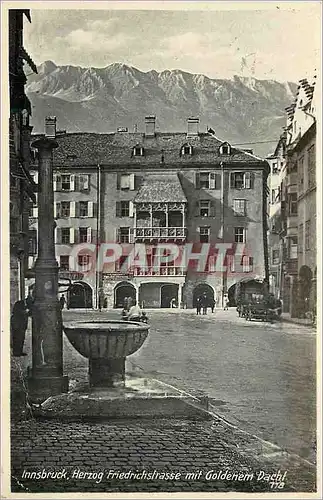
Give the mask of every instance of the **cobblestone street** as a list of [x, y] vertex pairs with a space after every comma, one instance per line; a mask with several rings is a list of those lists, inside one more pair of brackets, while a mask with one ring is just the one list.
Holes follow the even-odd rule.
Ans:
[[[124, 420], [99, 422], [61, 422], [14, 418], [12, 424], [12, 491], [36, 492], [103, 491], [236, 491], [246, 492], [257, 491], [315, 491], [315, 458], [312, 444], [315, 433], [314, 383], [315, 379], [315, 336], [312, 329], [292, 324], [278, 323], [272, 325], [255, 322], [251, 323], [238, 319], [234, 310], [227, 312], [221, 310], [206, 317], [196, 317], [195, 311], [149, 311], [151, 331], [147, 342], [137, 354], [129, 358], [128, 371], [139, 371], [194, 394], [206, 393], [210, 396], [213, 419], [206, 421], [159, 419]], [[64, 357], [65, 371], [69, 374], [71, 386], [87, 378], [87, 361], [78, 354], [64, 336]], [[180, 474], [177, 479], [113, 479], [111, 470], [126, 472], [142, 471]], [[62, 479], [29, 479], [27, 473], [43, 470], [61, 472]], [[14, 380], [19, 383], [19, 369], [25, 370], [32, 360], [28, 357], [13, 361]], [[279, 472], [286, 475], [281, 486], [271, 485], [264, 475]], [[118, 317], [119, 311], [105, 313], [89, 312], [88, 317]], [[72, 319], [86, 313], [64, 311], [64, 318]], [[79, 478], [78, 471], [95, 473], [97, 478]], [[25, 350], [30, 353], [31, 341], [29, 332]], [[255, 437], [254, 434], [275, 443], [278, 447]], [[236, 476], [228, 477], [229, 473], [241, 473], [240, 479]], [[219, 413], [231, 424], [218, 417]]]

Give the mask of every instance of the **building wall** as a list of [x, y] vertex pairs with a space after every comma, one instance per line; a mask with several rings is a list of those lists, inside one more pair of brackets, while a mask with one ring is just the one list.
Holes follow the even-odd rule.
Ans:
[[34, 189], [28, 177], [30, 162], [30, 134], [32, 129], [29, 125], [29, 119], [31, 112], [31, 105], [25, 94], [25, 85], [27, 80], [23, 68], [23, 25], [24, 15], [30, 20], [29, 10], [9, 9], [9, 75], [10, 97], [9, 140], [10, 201], [10, 308], [17, 300], [25, 298], [25, 281], [28, 264], [28, 208]]
[[[267, 164], [250, 163], [246, 160], [240, 163], [230, 164], [229, 157], [223, 166], [217, 166], [210, 162], [200, 165], [191, 161], [189, 166], [167, 165], [167, 171], [162, 164], [145, 167], [136, 162], [136, 166], [120, 165], [118, 167], [102, 163], [100, 167], [94, 166], [86, 168], [79, 166], [75, 163], [63, 168], [56, 165], [54, 152], [54, 175], [70, 174], [75, 175], [91, 175], [90, 189], [86, 192], [72, 191], [65, 192], [55, 191], [55, 204], [65, 201], [75, 202], [88, 201], [96, 204], [97, 208], [96, 213], [93, 217], [81, 218], [77, 216], [56, 219], [56, 255], [59, 262], [61, 255], [68, 255], [74, 244], [64, 245], [57, 239], [63, 228], [91, 227], [94, 235], [99, 228], [98, 241], [102, 243], [116, 243], [120, 227], [134, 228], [134, 216], [119, 217], [116, 210], [116, 204], [121, 201], [135, 202], [135, 198], [141, 186], [152, 174], [170, 178], [176, 173], [179, 177], [182, 188], [187, 200], [186, 220], [187, 234], [186, 242], [195, 244], [199, 248], [201, 226], [210, 226], [210, 236], [209, 243], [213, 244], [222, 242], [231, 244], [233, 253], [236, 247], [234, 232], [234, 227], [243, 227], [246, 231], [247, 254], [254, 259], [248, 277], [267, 277], [266, 258], [266, 198]], [[114, 264], [106, 265], [102, 275], [98, 276], [95, 272], [85, 272], [83, 279], [93, 288], [93, 295], [102, 290], [109, 307], [113, 307], [114, 300], [113, 293], [114, 288], [119, 282], [127, 280], [135, 284], [139, 298], [140, 286], [148, 282], [154, 282], [149, 300], [156, 308], [160, 302], [160, 288], [163, 282], [180, 284], [178, 301], [192, 308], [194, 288], [201, 283], [209, 284], [214, 291], [218, 305], [222, 305], [223, 294], [234, 284], [247, 275], [234, 270], [223, 277], [219, 272], [199, 273], [191, 269], [186, 276], [160, 276], [156, 277], [140, 276], [125, 276], [117, 270]], [[196, 175], [202, 171], [214, 172], [216, 180], [216, 189], [199, 189], [196, 185]], [[249, 188], [235, 189], [230, 185], [231, 172], [250, 172], [251, 183]], [[118, 189], [118, 176], [122, 173], [135, 174], [134, 189], [124, 190]], [[210, 216], [202, 218], [197, 208], [198, 201], [210, 201], [212, 206]], [[246, 201], [246, 215], [236, 215], [233, 208], [234, 200]], [[144, 294], [148, 292], [142, 288]]]

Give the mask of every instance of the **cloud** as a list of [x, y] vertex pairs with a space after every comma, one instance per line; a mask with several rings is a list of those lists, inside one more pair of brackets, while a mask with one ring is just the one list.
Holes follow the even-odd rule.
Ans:
[[78, 29], [71, 32], [65, 37], [65, 41], [73, 51], [81, 51], [85, 50], [93, 52], [100, 52], [108, 49], [109, 51], [119, 49], [127, 45], [133, 37], [120, 33], [110, 36], [108, 35], [110, 34], [82, 29]]

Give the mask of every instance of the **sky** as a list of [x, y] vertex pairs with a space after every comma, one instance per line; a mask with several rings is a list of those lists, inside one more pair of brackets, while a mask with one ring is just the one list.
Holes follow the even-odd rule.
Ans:
[[[52, 60], [55, 64], [88, 67], [105, 67], [114, 62], [121, 62], [135, 67], [143, 71], [173, 69], [179, 69], [193, 73], [201, 73], [213, 78], [229, 78], [235, 75], [253, 76], [257, 78], [296, 82], [305, 76], [311, 77], [319, 65], [321, 34], [321, 5], [317, 2], [271, 3], [270, 7], [264, 2], [253, 2], [253, 7], [242, 8], [242, 3], [231, 2], [227, 2], [224, 10], [213, 10], [217, 2], [210, 9], [207, 4], [197, 8], [198, 2], [194, 2], [194, 10], [187, 10], [189, 2], [182, 2], [178, 10], [157, 10], [156, 3], [147, 0], [144, 4], [145, 10], [138, 9], [133, 1], [130, 11], [125, 3], [122, 10], [110, 7], [115, 3], [103, 2], [99, 5], [110, 5], [108, 10], [82, 10], [58, 9], [56, 2], [55, 9], [31, 9], [32, 23], [25, 22], [24, 45], [36, 63]], [[172, 9], [171, 3], [165, 2], [167, 9]]]

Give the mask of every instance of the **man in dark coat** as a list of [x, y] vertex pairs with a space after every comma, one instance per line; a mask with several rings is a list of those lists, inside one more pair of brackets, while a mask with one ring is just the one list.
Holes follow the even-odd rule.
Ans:
[[18, 300], [14, 305], [11, 316], [11, 330], [13, 351], [13, 355], [17, 357], [26, 356], [26, 353], [23, 352], [24, 340], [25, 342], [25, 336], [28, 324], [28, 311], [25, 300]]
[[201, 313], [201, 306], [202, 308], [201, 301], [201, 297], [197, 297], [196, 302], [196, 309], [197, 315], [200, 315]]
[[201, 304], [203, 312], [203, 315], [205, 315], [207, 314], [208, 300], [206, 293], [203, 293], [202, 297], [201, 298]]
[[212, 298], [210, 300], [210, 304], [209, 302], [211, 309], [212, 313], [214, 313], [215, 304], [215, 300], [216, 299]]

